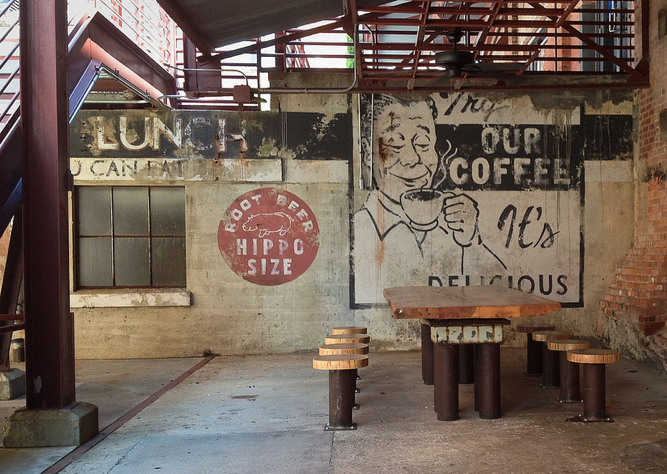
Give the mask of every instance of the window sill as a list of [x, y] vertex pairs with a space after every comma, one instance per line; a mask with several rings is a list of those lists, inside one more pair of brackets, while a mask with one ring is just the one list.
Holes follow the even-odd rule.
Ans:
[[70, 294], [70, 304], [71, 308], [127, 307], [186, 307], [191, 306], [191, 292], [184, 289], [118, 289], [110, 290], [107, 289], [103, 290], [79, 290]]

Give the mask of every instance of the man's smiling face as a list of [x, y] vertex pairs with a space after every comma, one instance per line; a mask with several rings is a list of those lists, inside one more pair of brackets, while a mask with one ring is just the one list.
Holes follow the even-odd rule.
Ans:
[[438, 163], [438, 156], [435, 149], [436, 135], [431, 110], [424, 101], [407, 106], [399, 104], [388, 104], [376, 117], [376, 131], [380, 131], [375, 141], [377, 145], [374, 175], [379, 189], [392, 200], [399, 202], [401, 194], [411, 189], [417, 189], [430, 186]]

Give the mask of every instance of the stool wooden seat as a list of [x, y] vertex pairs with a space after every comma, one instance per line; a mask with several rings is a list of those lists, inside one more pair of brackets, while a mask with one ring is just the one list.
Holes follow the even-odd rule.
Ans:
[[540, 331], [536, 331], [532, 333], [532, 336], [535, 341], [541, 342], [545, 342], [556, 339], [570, 339], [570, 333], [565, 331], [557, 330], [542, 330]]
[[585, 340], [565, 339], [554, 339], [546, 343], [548, 350], [559, 352], [560, 388], [560, 396], [557, 400], [562, 403], [581, 402], [580, 385], [579, 368], [578, 364], [571, 362], [567, 360], [567, 351], [578, 349], [586, 349], [590, 347], [590, 342]]
[[615, 350], [598, 348], [594, 349], [589, 348], [585, 350], [570, 350], [568, 353], [568, 360], [572, 362], [584, 364], [601, 364], [614, 363], [620, 361], [620, 353]]
[[320, 370], [329, 370], [329, 421], [325, 426], [325, 430], [356, 430], [356, 423], [352, 423], [352, 412], [354, 404], [354, 393], [356, 381], [356, 369], [368, 366], [368, 355], [360, 354], [337, 354], [335, 355], [318, 355], [313, 360], [313, 368]]
[[347, 354], [368, 354], [369, 350], [369, 345], [361, 343], [338, 343], [334, 344], [326, 344], [319, 347], [319, 354], [322, 355]]
[[369, 359], [367, 355], [359, 354], [337, 354], [333, 355], [319, 355], [313, 358], [313, 368], [320, 370], [352, 370], [367, 366]]
[[359, 343], [368, 344], [370, 341], [370, 336], [365, 334], [333, 334], [325, 337], [325, 344], [351, 343]]
[[367, 328], [358, 326], [342, 326], [340, 327], [336, 327], [332, 328], [331, 333], [332, 335], [343, 334], [367, 334]]
[[555, 325], [537, 322], [528, 322], [526, 323], [521, 323], [516, 325], [516, 330], [521, 333], [526, 333], [526, 375], [532, 376], [535, 375], [542, 375], [543, 368], [542, 353], [542, 349], [539, 343], [532, 338], [532, 333], [537, 331], [554, 330], [556, 329]]
[[587, 422], [610, 421], [614, 421], [606, 414], [605, 391], [605, 370], [606, 364], [620, 361], [620, 353], [615, 350], [596, 348], [598, 349], [575, 349], [567, 351], [567, 360], [574, 363], [583, 364], [583, 415], [577, 417], [578, 420]]
[[533, 331], [532, 336], [535, 341], [541, 345], [543, 364], [543, 380], [541, 386], [546, 389], [553, 388], [558, 388], [560, 385], [560, 364], [557, 352], [549, 351], [546, 342], [556, 339], [569, 339], [570, 335], [567, 331], [555, 330]]

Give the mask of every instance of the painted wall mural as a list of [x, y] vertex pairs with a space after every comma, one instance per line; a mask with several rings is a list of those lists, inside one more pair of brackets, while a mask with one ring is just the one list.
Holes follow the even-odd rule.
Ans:
[[248, 281], [261, 285], [278, 285], [292, 281], [304, 273], [310, 266], [316, 257], [319, 246], [319, 229], [316, 217], [308, 205], [297, 196], [285, 190], [276, 188], [262, 188], [251, 191], [240, 196], [230, 205], [219, 225], [218, 232], [218, 243], [220, 251], [225, 261], [234, 272]]
[[[352, 153], [352, 129], [351, 114], [249, 112], [156, 110], [81, 110], [70, 128], [70, 156], [85, 158], [240, 158], [275, 157], [298, 159], [349, 159]], [[99, 173], [102, 167], [96, 166]]]
[[581, 234], [583, 139], [579, 106], [563, 111], [538, 111], [523, 99], [493, 100], [463, 93], [434, 95], [418, 101], [383, 95], [365, 96], [362, 100], [362, 161], [371, 189], [364, 204], [353, 211], [351, 241], [351, 299], [353, 308], [384, 303], [383, 288], [411, 284], [452, 286], [459, 285], [500, 284], [549, 297], [567, 305], [577, 306], [582, 304], [583, 239]]

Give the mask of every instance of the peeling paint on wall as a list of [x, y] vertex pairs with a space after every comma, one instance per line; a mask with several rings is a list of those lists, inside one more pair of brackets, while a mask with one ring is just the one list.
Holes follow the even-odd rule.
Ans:
[[[580, 107], [543, 111], [527, 106], [525, 98], [493, 100], [463, 93], [437, 95], [418, 100], [375, 95], [372, 106], [370, 95], [362, 99], [362, 158], [373, 177], [374, 188], [361, 208], [353, 210], [351, 298], [353, 308], [385, 303], [383, 292], [384, 287], [407, 285], [463, 285], [500, 284], [549, 297], [565, 305], [581, 306], [583, 261], [581, 228], [583, 155], [583, 144]], [[370, 116], [375, 118], [371, 134]]]
[[287, 113], [254, 112], [242, 113], [214, 111], [170, 111], [124, 110], [105, 111], [82, 110], [70, 127], [70, 155], [76, 157], [204, 158], [241, 158], [275, 157], [299, 159], [339, 159], [348, 160], [352, 154], [352, 129], [351, 114]]

